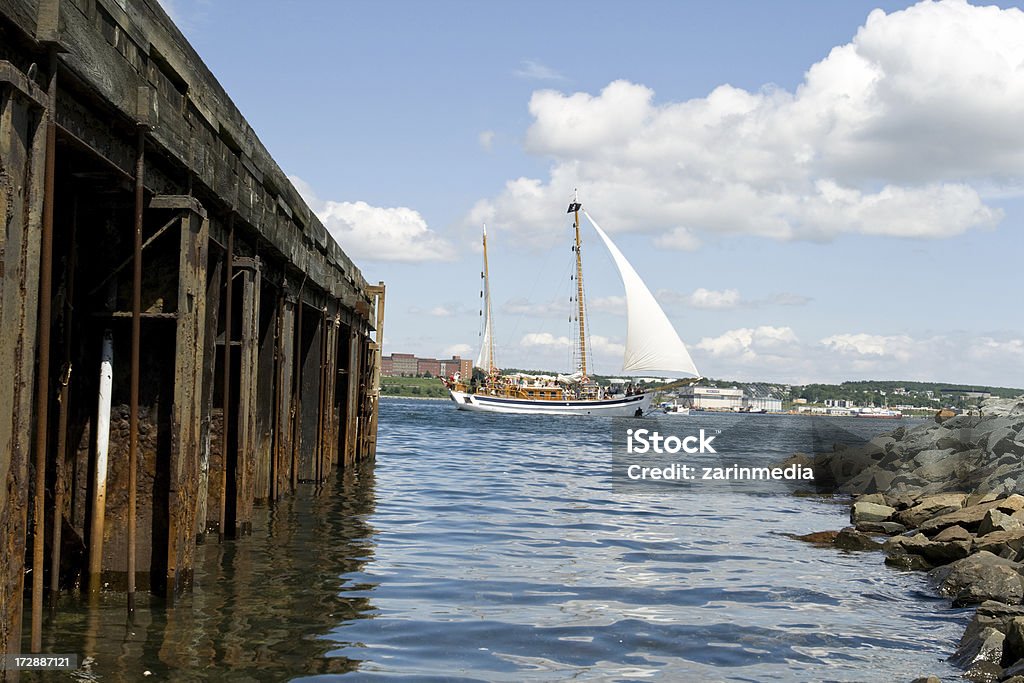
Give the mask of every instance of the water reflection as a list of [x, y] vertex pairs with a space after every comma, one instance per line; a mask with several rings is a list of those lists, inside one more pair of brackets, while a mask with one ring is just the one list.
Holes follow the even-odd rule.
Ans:
[[[370, 596], [374, 585], [343, 578], [358, 573], [374, 556], [374, 530], [369, 521], [377, 506], [373, 469], [362, 467], [316, 490], [311, 487], [269, 509], [257, 510], [252, 537], [220, 544], [209, 543], [197, 549], [194, 591], [169, 608], [156, 598], [139, 605], [132, 628], [126, 628], [124, 597], [106, 594], [94, 609], [77, 599], [66, 598], [46, 635], [45, 651], [77, 652], [86, 664], [71, 677], [81, 680], [124, 681], [153, 680], [278, 681], [305, 674], [338, 674], [354, 670], [359, 662], [343, 657], [325, 657], [334, 645], [317, 636], [342, 623], [376, 614]], [[55, 674], [35, 674], [39, 678], [56, 678]]]

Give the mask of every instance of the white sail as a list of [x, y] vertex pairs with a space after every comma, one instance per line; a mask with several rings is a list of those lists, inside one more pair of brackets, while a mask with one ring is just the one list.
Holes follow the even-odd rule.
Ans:
[[482, 295], [483, 299], [483, 307], [482, 311], [485, 317], [483, 333], [481, 339], [481, 345], [475, 366], [489, 373], [495, 366], [495, 360], [493, 354], [491, 303], [489, 284], [489, 273], [487, 259], [487, 239], [486, 228], [484, 224], [482, 237], [483, 251], [483, 265], [484, 269], [482, 273], [483, 285]]
[[623, 365], [623, 371], [661, 371], [686, 373], [696, 377], [700, 375], [687, 349], [661, 307], [635, 270], [607, 235], [584, 209], [584, 213], [599, 235], [610, 253], [619, 271], [624, 286], [627, 308], [627, 333]]
[[490, 354], [491, 344], [491, 323], [489, 310], [487, 310], [484, 329], [481, 341], [481, 345], [479, 353], [474, 365], [488, 373], [493, 365], [493, 359]]

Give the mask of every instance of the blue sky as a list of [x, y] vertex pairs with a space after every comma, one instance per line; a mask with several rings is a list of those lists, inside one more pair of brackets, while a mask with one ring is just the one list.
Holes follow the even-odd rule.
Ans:
[[[163, 2], [270, 150], [369, 280], [388, 283], [385, 352], [475, 356], [479, 336], [479, 224], [488, 222], [499, 364], [568, 370], [570, 230], [564, 209], [574, 189], [659, 297], [704, 375], [792, 382], [890, 378], [1024, 386], [1024, 319], [1020, 307], [1024, 169], [1024, 15], [1013, 3], [979, 8], [962, 2], [575, 2], [547, 3], [168, 0]], [[624, 334], [621, 283], [593, 234], [587, 240], [587, 282], [597, 371], [618, 371]]]

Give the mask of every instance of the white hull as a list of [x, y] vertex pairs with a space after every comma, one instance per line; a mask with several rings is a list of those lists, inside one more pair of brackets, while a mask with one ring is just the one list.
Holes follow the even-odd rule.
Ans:
[[672, 416], [690, 416], [690, 408], [676, 408], [674, 409], [666, 409], [664, 412], [665, 415]]
[[600, 400], [538, 400], [498, 397], [462, 392], [449, 389], [451, 399], [459, 410], [500, 413], [524, 414], [571, 415], [585, 415], [631, 417], [636, 415], [638, 410], [643, 414], [650, 409], [652, 394], [648, 393]]

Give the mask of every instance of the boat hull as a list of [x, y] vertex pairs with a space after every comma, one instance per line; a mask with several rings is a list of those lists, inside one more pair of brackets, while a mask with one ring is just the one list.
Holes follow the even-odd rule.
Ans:
[[594, 400], [536, 400], [490, 396], [457, 391], [450, 388], [449, 394], [457, 409], [469, 411], [518, 414], [577, 415], [610, 416], [627, 417], [636, 416], [638, 409], [642, 415], [650, 409], [652, 397], [649, 393], [610, 399]]

